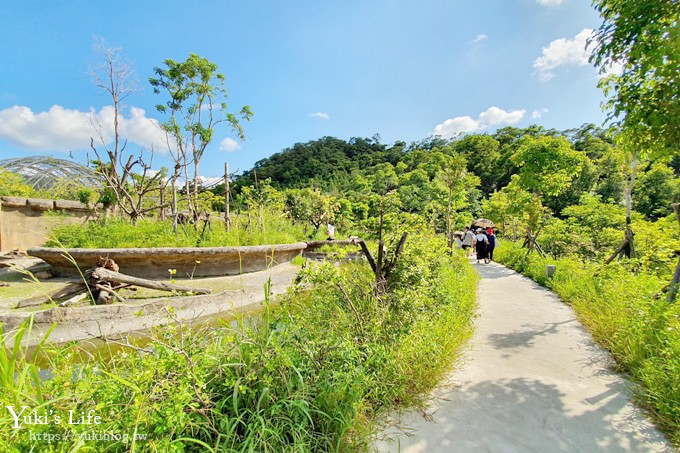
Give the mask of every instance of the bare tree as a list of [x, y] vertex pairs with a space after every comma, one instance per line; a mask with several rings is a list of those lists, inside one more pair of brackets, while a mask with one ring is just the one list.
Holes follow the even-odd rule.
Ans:
[[132, 64], [122, 54], [122, 48], [108, 47], [101, 38], [95, 45], [95, 52], [99, 58], [99, 62], [93, 65], [90, 71], [96, 86], [106, 93], [111, 98], [113, 110], [112, 124], [102, 124], [96, 116], [91, 114], [90, 121], [94, 129], [97, 142], [92, 137], [90, 145], [98, 160], [97, 171], [105, 178], [107, 187], [113, 199], [114, 212], [122, 212], [133, 220], [159, 207], [144, 208], [143, 199], [149, 194], [160, 189], [164, 172], [154, 172], [151, 167], [154, 151], [153, 146], [149, 152], [151, 156], [147, 163], [144, 149], [140, 149], [137, 156], [127, 152], [127, 140], [122, 139], [120, 132], [120, 118], [125, 107], [124, 100], [138, 89]]

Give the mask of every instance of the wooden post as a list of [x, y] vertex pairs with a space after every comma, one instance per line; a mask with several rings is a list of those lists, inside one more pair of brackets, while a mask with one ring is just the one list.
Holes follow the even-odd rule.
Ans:
[[230, 230], [231, 219], [230, 218], [230, 209], [229, 205], [230, 201], [230, 188], [229, 179], [228, 162], [225, 162], [225, 174], [224, 178], [225, 184], [225, 228], [227, 232]]
[[163, 183], [164, 182], [160, 181], [159, 182], [160, 207], [159, 218], [161, 221], [165, 220], [165, 200], [164, 202], [165, 197]]

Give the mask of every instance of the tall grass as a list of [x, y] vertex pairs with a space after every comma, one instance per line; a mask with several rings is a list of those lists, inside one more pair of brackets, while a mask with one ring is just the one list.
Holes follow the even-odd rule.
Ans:
[[161, 247], [202, 247], [256, 245], [297, 242], [306, 238], [303, 227], [299, 225], [294, 225], [285, 217], [267, 216], [263, 224], [248, 227], [246, 217], [234, 217], [232, 227], [228, 233], [221, 222], [212, 222], [211, 227], [204, 230], [202, 221], [196, 228], [192, 225], [178, 225], [177, 230], [173, 232], [172, 221], [147, 220], [143, 219], [134, 224], [124, 220], [110, 219], [104, 222], [90, 222], [83, 225], [69, 225], [57, 228], [52, 231], [53, 238], [46, 244], [50, 246], [61, 246], [69, 248], [106, 248]]
[[[633, 273], [622, 264], [614, 263], [607, 266], [566, 258], [558, 260], [542, 258], [536, 255], [527, 256], [526, 251], [515, 244], [505, 242], [496, 252], [497, 260], [555, 291], [562, 300], [573, 306], [580, 320], [590, 331], [597, 342], [611, 352], [621, 370], [629, 374], [634, 381], [641, 385], [638, 390], [639, 400], [653, 415], [660, 427], [667, 432], [676, 446], [680, 445], [680, 303], [669, 304], [660, 292], [667, 282], [650, 273], [639, 272]], [[551, 279], [545, 276], [545, 264], [556, 264], [557, 270]]]
[[[426, 393], [437, 383], [471, 333], [475, 298], [476, 276], [464, 256], [448, 256], [443, 241], [412, 237], [390, 280], [388, 294], [375, 294], [372, 271], [364, 264], [352, 264], [338, 268], [328, 263], [306, 268], [299, 283], [275, 306], [267, 304], [261, 318], [215, 329], [192, 331], [177, 322], [159, 331], [144, 349], [132, 348], [105, 361], [93, 358], [75, 368], [68, 362], [76, 345], [55, 352], [51, 365], [52, 378], [22, 386], [11, 402], [61, 413], [93, 411], [102, 418], [100, 425], [47, 424], [13, 430], [9, 424], [0, 425], [0, 436], [8, 451], [188, 451], [251, 452], [368, 451], [377, 417], [389, 408], [422, 403]], [[35, 441], [36, 433], [80, 436], [92, 431], [109, 432], [122, 437], [112, 440], [62, 441], [49, 444]], [[14, 362], [6, 376], [30, 375], [28, 362]], [[3, 382], [3, 404], [14, 381], [8, 377]], [[134, 439], [135, 434], [148, 436], [144, 440]]]

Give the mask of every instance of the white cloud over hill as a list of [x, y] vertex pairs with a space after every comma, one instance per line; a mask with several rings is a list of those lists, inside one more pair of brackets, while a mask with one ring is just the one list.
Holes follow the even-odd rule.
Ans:
[[444, 138], [451, 138], [466, 133], [478, 132], [493, 126], [515, 124], [521, 120], [526, 112], [525, 110], [516, 110], [509, 112], [494, 106], [481, 113], [477, 119], [468, 116], [464, 116], [447, 119], [442, 123], [437, 125], [434, 130], [433, 135], [440, 136]]

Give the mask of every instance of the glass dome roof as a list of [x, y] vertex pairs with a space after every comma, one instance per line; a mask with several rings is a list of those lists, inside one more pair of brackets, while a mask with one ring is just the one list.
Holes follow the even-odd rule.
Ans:
[[48, 190], [52, 188], [62, 180], [66, 178], [86, 187], [96, 187], [102, 185], [102, 178], [91, 169], [80, 164], [68, 160], [42, 156], [33, 157], [15, 158], [0, 160], [0, 168], [16, 174], [22, 175], [27, 183], [37, 190]]

